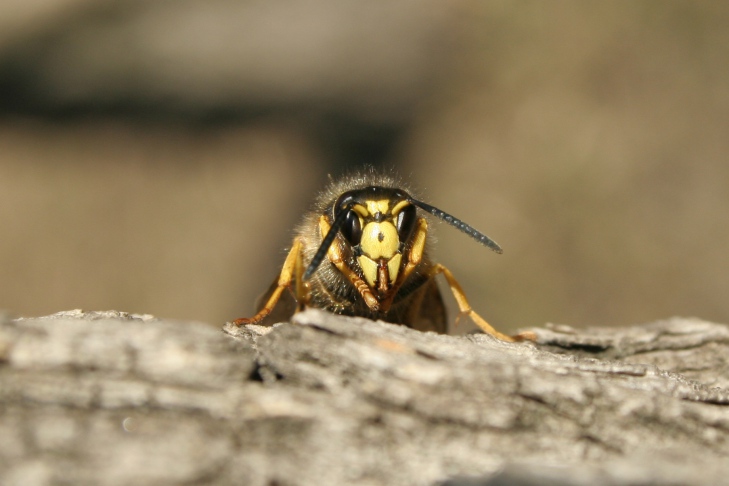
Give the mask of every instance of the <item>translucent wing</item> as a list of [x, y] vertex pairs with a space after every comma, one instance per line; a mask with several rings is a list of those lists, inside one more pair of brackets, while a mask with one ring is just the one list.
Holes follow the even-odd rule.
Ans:
[[435, 279], [431, 278], [422, 285], [414, 299], [408, 312], [409, 327], [421, 331], [431, 331], [443, 334], [448, 334], [448, 320], [445, 305], [439, 288]]
[[[269, 326], [281, 322], [288, 322], [297, 310], [297, 303], [291, 291], [287, 290], [282, 293], [276, 305], [268, 316], [259, 323], [259, 325]], [[256, 299], [255, 310], [257, 312], [261, 311], [278, 286], [278, 275], [273, 281], [267, 291], [261, 295]]]

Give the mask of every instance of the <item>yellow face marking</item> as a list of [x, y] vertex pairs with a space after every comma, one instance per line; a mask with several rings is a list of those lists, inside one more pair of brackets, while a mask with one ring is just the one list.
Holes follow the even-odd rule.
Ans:
[[398, 275], [399, 270], [402, 257], [401, 254], [398, 253], [388, 261], [387, 266], [391, 285], [392, 283], [393, 285]]
[[358, 204], [354, 204], [356, 205], [352, 206], [352, 210], [356, 212], [360, 217], [367, 217], [369, 214], [368, 210], [365, 206]]
[[368, 284], [372, 288], [374, 288], [376, 283], [378, 272], [377, 264], [369, 258], [363, 255], [358, 257], [358, 262], [365, 278]]
[[373, 260], [384, 258], [389, 260], [397, 253], [399, 246], [399, 238], [396, 227], [390, 222], [386, 221], [381, 223], [373, 222], [368, 223], [363, 229], [360, 245], [363, 253]]
[[[365, 281], [371, 289], [377, 288], [378, 293], [386, 292], [397, 280], [402, 262], [402, 256], [398, 251], [400, 247], [399, 235], [395, 223], [396, 215], [411, 203], [407, 201], [400, 201], [390, 209], [391, 203], [391, 199], [368, 200], [363, 204], [354, 204], [351, 208], [358, 216], [363, 227], [359, 247], [363, 253], [356, 258]], [[374, 221], [364, 224], [364, 218], [370, 219], [378, 213], [385, 215], [391, 215], [387, 221]]]
[[367, 207], [371, 215], [375, 215], [378, 211], [385, 215], [388, 211], [390, 202], [387, 198], [382, 200], [376, 200], [378, 201], [370, 200], [366, 201]]

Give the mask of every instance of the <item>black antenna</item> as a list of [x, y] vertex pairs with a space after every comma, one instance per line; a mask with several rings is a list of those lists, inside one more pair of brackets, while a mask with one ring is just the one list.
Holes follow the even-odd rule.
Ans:
[[504, 252], [497, 243], [484, 234], [464, 222], [437, 208], [426, 203], [410, 198], [408, 198], [410, 203], [426, 211], [451, 225], [468, 235], [483, 245], [500, 254]]
[[352, 203], [351, 202], [342, 207], [337, 213], [335, 218], [329, 231], [326, 235], [317, 251], [305, 272], [303, 276], [303, 280], [307, 280], [312, 276], [323, 260], [339, 230], [345, 221], [347, 213]]

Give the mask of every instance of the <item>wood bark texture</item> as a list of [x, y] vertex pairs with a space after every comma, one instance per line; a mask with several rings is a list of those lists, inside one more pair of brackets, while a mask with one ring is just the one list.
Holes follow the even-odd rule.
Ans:
[[694, 319], [673, 319], [627, 328], [574, 329], [562, 325], [536, 329], [538, 344], [503, 343], [486, 335], [448, 336], [417, 332], [400, 326], [309, 310], [271, 328], [225, 326], [223, 332], [203, 323], [174, 321], [113, 311], [97, 312], [70, 311], [33, 319], [0, 318], [0, 485], [244, 484], [249, 485], [544, 485], [729, 484], [729, 327]]

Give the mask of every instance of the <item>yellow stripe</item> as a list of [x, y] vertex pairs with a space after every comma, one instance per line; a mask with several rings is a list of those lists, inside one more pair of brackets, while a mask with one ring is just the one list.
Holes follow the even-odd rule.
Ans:
[[383, 214], [387, 214], [389, 208], [390, 200], [386, 199], [381, 200], [370, 200], [366, 201], [367, 207], [371, 215], [377, 214], [375, 213], [380, 212]]
[[358, 257], [358, 261], [361, 268], [366, 281], [371, 288], [374, 288], [377, 278], [377, 265], [375, 262], [363, 255]]
[[370, 214], [367, 209], [363, 206], [359, 204], [355, 204], [352, 208], [356, 213], [362, 217], [366, 217]]
[[410, 203], [406, 200], [405, 200], [398, 202], [392, 209], [392, 213], [393, 215], [397, 215], [401, 210], [410, 205]]

